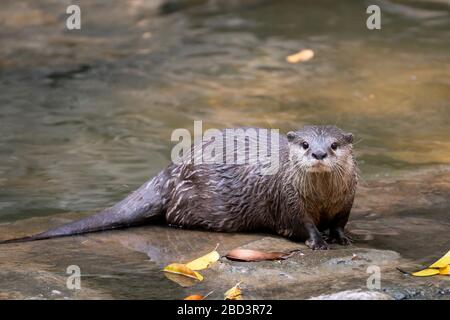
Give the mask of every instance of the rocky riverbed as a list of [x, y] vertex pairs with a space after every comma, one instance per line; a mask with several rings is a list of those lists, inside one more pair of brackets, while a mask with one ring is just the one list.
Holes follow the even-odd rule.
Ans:
[[[398, 272], [397, 267], [411, 272], [429, 264], [450, 250], [450, 147], [448, 134], [450, 90], [449, 78], [450, 23], [447, 0], [410, 1], [378, 0], [382, 10], [382, 30], [367, 30], [366, 1], [170, 0], [80, 0], [82, 30], [66, 29], [66, 10], [71, 1], [49, 0], [32, 1], [2, 0], [0, 25], [0, 240], [30, 234], [77, 219], [115, 203], [170, 163], [171, 135], [176, 128], [192, 129], [194, 120], [202, 120], [205, 128], [252, 126], [280, 129], [284, 133], [307, 124], [335, 124], [355, 135], [355, 150], [361, 174], [357, 197], [348, 228], [355, 241], [349, 248], [333, 245], [330, 251], [312, 252], [303, 245], [268, 234], [222, 234], [152, 226], [29, 243], [0, 245], [0, 299], [101, 299], [105, 298], [180, 299], [190, 294], [214, 292], [208, 298], [222, 300], [224, 291], [242, 280], [243, 298], [306, 299], [314, 298], [449, 299], [450, 277], [415, 278]], [[185, 262], [211, 251], [218, 242], [220, 255], [239, 247], [277, 250], [298, 249], [302, 252], [282, 262], [241, 263], [222, 259], [203, 273], [205, 280], [187, 288], [167, 279], [161, 268], [172, 262]], [[67, 266], [76, 265], [81, 269], [81, 290], [67, 289]], [[381, 290], [367, 289], [368, 267], [376, 265], [381, 269]], [[285, 57], [305, 49], [314, 51], [314, 58], [304, 63], [289, 64]]]
[[[397, 268], [414, 271], [433, 262], [449, 249], [450, 168], [427, 171], [395, 179], [387, 179], [374, 182], [362, 182], [348, 228], [355, 241], [350, 247], [332, 245], [329, 251], [311, 251], [303, 245], [270, 234], [228, 234], [176, 229], [162, 226], [150, 226], [27, 243], [1, 245], [0, 250], [0, 299], [90, 299], [94, 298], [181, 299], [190, 294], [205, 294], [211, 291], [210, 299], [222, 299], [225, 291], [242, 280], [243, 297], [249, 299], [450, 299], [450, 277], [440, 276], [420, 278], [402, 274]], [[220, 255], [236, 247], [275, 251], [301, 250], [284, 261], [246, 262], [230, 261], [223, 257], [210, 268], [202, 272], [205, 280], [196, 283], [187, 281], [182, 286], [168, 279], [161, 270], [166, 265], [173, 262], [186, 262], [212, 250], [218, 242]], [[5, 238], [32, 233], [78, 218], [79, 214], [47, 218], [34, 218], [0, 225], [0, 234]], [[80, 290], [69, 290], [66, 286], [67, 276], [66, 269], [70, 264], [79, 266], [82, 274]], [[369, 266], [378, 266], [381, 272], [381, 290], [368, 290], [367, 283]]]

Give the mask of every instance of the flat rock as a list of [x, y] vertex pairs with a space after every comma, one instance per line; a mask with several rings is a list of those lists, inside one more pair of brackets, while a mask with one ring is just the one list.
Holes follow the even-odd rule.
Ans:
[[[362, 189], [358, 196], [358, 201], [349, 223], [349, 230], [355, 241], [352, 245], [344, 247], [333, 243], [327, 251], [312, 251], [302, 244], [269, 234], [231, 234], [177, 229], [164, 226], [149, 226], [33, 242], [4, 245], [0, 246], [0, 299], [89, 299], [93, 298], [162, 299], [181, 299], [190, 294], [205, 294], [211, 292], [210, 299], [222, 299], [225, 291], [240, 281], [244, 299], [450, 299], [450, 277], [441, 276], [418, 278], [403, 274], [397, 268], [409, 271], [417, 270], [431, 263], [447, 252], [450, 241], [448, 214], [449, 184], [450, 173], [445, 171], [426, 173], [411, 178], [418, 186], [411, 190], [420, 194], [415, 197], [401, 187], [409, 183], [398, 180], [376, 181], [373, 188]], [[172, 262], [186, 263], [213, 250], [217, 244], [221, 259], [206, 270], [200, 271], [204, 278], [202, 282], [169, 279], [162, 269]], [[74, 213], [57, 216], [34, 218], [0, 225], [2, 237], [9, 238], [37, 232], [83, 216]], [[266, 251], [298, 251], [287, 259], [279, 261], [245, 262], [231, 261], [223, 256], [235, 247]], [[81, 271], [81, 290], [67, 289], [67, 267], [71, 265], [79, 266]], [[380, 290], [368, 288], [368, 281], [374, 270], [380, 270]], [[390, 194], [384, 202], [383, 189]], [[403, 203], [402, 196], [410, 202]]]

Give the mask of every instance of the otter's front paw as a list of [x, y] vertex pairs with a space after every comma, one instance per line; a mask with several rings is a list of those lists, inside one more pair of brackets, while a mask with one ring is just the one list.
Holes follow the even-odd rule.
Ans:
[[309, 239], [305, 242], [306, 246], [313, 250], [326, 250], [328, 249], [328, 245], [327, 244], [324, 240], [319, 238], [320, 239]]
[[340, 236], [339, 238], [335, 239], [338, 244], [345, 246], [350, 245], [352, 243], [352, 239], [350, 237], [343, 235], [345, 236]]
[[351, 244], [352, 243], [352, 239], [349, 236], [345, 235], [344, 231], [340, 229], [336, 230], [330, 230], [330, 238], [331, 242], [346, 246]]

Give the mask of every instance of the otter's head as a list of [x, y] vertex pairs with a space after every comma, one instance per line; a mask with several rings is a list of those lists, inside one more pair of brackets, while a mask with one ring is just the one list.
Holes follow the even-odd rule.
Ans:
[[297, 131], [292, 131], [287, 133], [287, 137], [289, 144], [290, 159], [297, 168], [306, 172], [329, 172], [342, 171], [349, 168], [349, 166], [353, 166], [353, 158], [352, 149], [353, 135], [342, 130], [334, 126], [306, 126]]

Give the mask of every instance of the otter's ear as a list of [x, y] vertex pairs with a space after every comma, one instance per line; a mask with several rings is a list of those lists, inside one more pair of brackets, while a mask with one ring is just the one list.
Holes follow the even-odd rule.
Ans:
[[344, 135], [344, 139], [347, 143], [351, 144], [353, 141], [353, 134], [351, 133], [347, 133]]
[[294, 133], [296, 132], [291, 131], [287, 133], [287, 138], [289, 142], [291, 142], [298, 136]]

